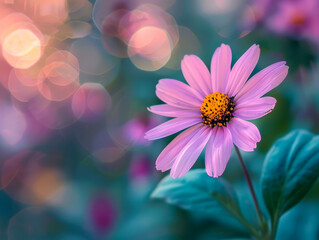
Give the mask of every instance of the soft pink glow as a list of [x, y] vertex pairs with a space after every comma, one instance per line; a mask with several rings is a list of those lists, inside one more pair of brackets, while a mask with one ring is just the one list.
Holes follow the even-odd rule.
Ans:
[[27, 150], [17, 154], [6, 160], [2, 168], [1, 185], [4, 189], [6, 193], [16, 200], [26, 204], [39, 204], [47, 201], [55, 195], [62, 185], [63, 181], [60, 174], [56, 169], [49, 167], [45, 167], [42, 163], [48, 156], [41, 152]]
[[40, 0], [15, 0], [11, 6], [16, 10], [26, 13], [32, 20], [36, 22], [39, 27], [42, 31], [50, 34], [54, 33], [58, 31], [57, 27], [63, 24], [66, 19], [68, 15], [67, 0], [48, 0], [44, 1]]
[[62, 101], [66, 99], [72, 95], [79, 87], [79, 65], [76, 57], [70, 53], [66, 51], [57, 51], [47, 58], [46, 64], [42, 69], [38, 76], [38, 90], [46, 99], [56, 101]]
[[130, 58], [135, 65], [139, 68], [144, 70], [153, 71], [158, 69], [162, 67], [167, 63], [170, 58], [172, 49], [171, 41], [166, 31], [156, 27], [152, 27], [148, 26], [140, 29], [134, 33], [130, 40], [128, 44], [128, 50]]
[[23, 114], [22, 113], [11, 106], [2, 106], [0, 107], [2, 115], [0, 119], [0, 136], [8, 146], [13, 146], [19, 143], [22, 139], [27, 126], [26, 120]]
[[38, 94], [37, 88], [34, 86], [28, 86], [23, 84], [17, 76], [16, 71], [16, 69], [12, 69], [9, 77], [8, 84], [8, 88], [11, 94], [18, 100], [22, 102], [27, 102], [31, 99]]
[[61, 129], [69, 126], [74, 123], [78, 119], [74, 115], [72, 111], [71, 104], [71, 97], [62, 101], [55, 101], [49, 100], [45, 98], [40, 95], [29, 103], [29, 110], [33, 117], [37, 120], [38, 124], [40, 124], [50, 129]]
[[111, 98], [110, 96], [102, 85], [95, 83], [84, 83], [73, 96], [72, 101], [72, 108], [73, 112], [76, 117], [86, 121], [90, 121], [95, 120], [108, 110], [110, 109], [111, 105]]
[[26, 15], [22, 13], [15, 12], [12, 10], [1, 5], [0, 8], [1, 13], [0, 18], [0, 43], [2, 46], [2, 54], [5, 59], [11, 66], [15, 68], [26, 69], [30, 67], [36, 63], [40, 58], [42, 54], [43, 36], [39, 29], [35, 26], [30, 18]]

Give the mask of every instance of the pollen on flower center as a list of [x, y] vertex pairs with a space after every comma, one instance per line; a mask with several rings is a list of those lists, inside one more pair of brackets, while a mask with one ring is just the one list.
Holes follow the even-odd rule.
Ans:
[[210, 127], [219, 126], [226, 126], [226, 123], [230, 121], [233, 117], [232, 113], [233, 113], [235, 105], [233, 100], [234, 99], [229, 97], [225, 94], [224, 93], [214, 92], [214, 93], [207, 95], [203, 101], [203, 102], [200, 109], [201, 110], [201, 114], [203, 121], [204, 126], [209, 125]]

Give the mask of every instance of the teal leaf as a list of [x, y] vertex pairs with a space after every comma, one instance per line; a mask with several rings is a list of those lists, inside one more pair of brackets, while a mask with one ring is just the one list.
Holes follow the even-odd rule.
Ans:
[[189, 172], [181, 178], [175, 179], [169, 176], [165, 177], [158, 185], [152, 194], [152, 198], [165, 199], [168, 203], [173, 204], [185, 209], [204, 213], [209, 215], [212, 214], [216, 215], [218, 211], [222, 211], [226, 209], [232, 211], [239, 212], [239, 209], [236, 197], [230, 185], [222, 179], [210, 178], [203, 169], [189, 170]]
[[291, 208], [303, 199], [315, 182], [319, 174], [319, 137], [309, 132], [302, 130], [295, 130], [284, 137], [276, 141], [266, 156], [262, 172], [261, 182], [263, 197], [267, 208], [271, 216], [273, 221], [277, 221], [281, 215]]

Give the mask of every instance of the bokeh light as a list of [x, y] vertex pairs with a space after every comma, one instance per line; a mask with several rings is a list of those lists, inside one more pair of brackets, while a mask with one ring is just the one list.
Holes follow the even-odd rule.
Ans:
[[38, 239], [43, 239], [47, 235], [47, 231], [55, 225], [55, 221], [51, 217], [47, 210], [43, 207], [36, 207], [28, 207], [20, 211], [13, 216], [8, 225], [8, 240], [16, 240], [23, 239], [27, 240]]
[[1, 50], [3, 56], [6, 60], [11, 66], [16, 68], [25, 69], [30, 67], [36, 63], [41, 58], [44, 42], [44, 38], [42, 33], [34, 23], [29, 16], [23, 13], [16, 12], [11, 9], [4, 6], [0, 4], [0, 10], [1, 14], [0, 19], [0, 27], [2, 30], [0, 34], [0, 38]]
[[95, 120], [104, 114], [110, 109], [111, 105], [111, 98], [103, 86], [97, 83], [84, 83], [73, 96], [72, 101], [72, 108], [74, 115], [84, 121], [93, 121]]
[[[12, 95], [13, 96], [18, 100], [22, 102], [27, 102], [38, 94], [37, 88], [34, 86], [32, 86], [32, 81], [36, 83], [36, 79], [32, 79], [31, 81], [31, 86], [23, 83], [25, 83], [25, 81], [20, 81], [21, 77], [20, 79], [18, 76], [17, 70], [16, 69], [12, 69], [8, 80], [8, 89]], [[25, 79], [26, 78], [21, 78], [23, 79]], [[26, 80], [27, 81], [30, 79]]]
[[42, 69], [38, 76], [38, 89], [42, 96], [49, 100], [56, 101], [62, 101], [66, 99], [72, 95], [79, 87], [79, 64], [77, 58], [69, 52], [60, 50], [60, 51], [55, 52], [47, 58], [46, 64]]
[[23, 114], [12, 106], [8, 105], [0, 105], [0, 108], [3, 115], [0, 119], [0, 135], [4, 143], [9, 146], [14, 146], [18, 144], [22, 139], [27, 126], [26, 120]]
[[139, 68], [144, 70], [151, 71], [158, 70], [166, 64], [170, 58], [172, 49], [171, 41], [166, 31], [156, 27], [144, 27], [135, 32], [132, 36], [128, 44], [129, 49], [128, 50], [130, 58], [135, 65]]
[[[211, 239], [236, 238], [248, 239], [249, 235], [237, 223], [233, 224], [222, 214], [207, 217], [199, 214], [193, 214], [164, 203], [150, 199], [152, 192], [162, 177], [168, 174], [156, 170], [155, 162], [160, 152], [172, 139], [163, 139], [153, 143], [144, 138], [145, 132], [163, 122], [167, 118], [150, 114], [147, 110], [148, 106], [162, 104], [156, 97], [155, 90], [159, 79], [168, 78], [186, 81], [181, 70], [181, 62], [185, 55], [198, 55], [209, 69], [213, 52], [222, 42], [231, 46], [233, 64], [252, 43], [259, 44], [262, 53], [254, 73], [274, 62], [285, 60], [289, 68], [289, 74], [282, 86], [276, 89], [273, 94], [277, 101], [276, 107], [270, 115], [256, 122], [263, 138], [255, 152], [247, 155], [248, 168], [253, 171], [252, 178], [259, 176], [263, 159], [274, 140], [295, 128], [306, 128], [315, 133], [319, 133], [319, 98], [317, 93], [319, 86], [319, 27], [319, 3], [315, 0], [188, 0], [0, 0], [0, 209], [0, 239], [17, 240], [86, 240], [117, 239], [121, 240], [142, 239]], [[314, 240], [318, 239], [319, 219], [316, 214], [319, 185], [315, 183], [315, 187], [296, 216], [308, 221], [286, 221], [278, 230], [279, 236], [285, 236], [282, 226], [286, 224], [293, 237]], [[225, 173], [225, 178], [235, 186], [241, 185], [242, 174], [239, 170], [236, 161], [229, 161], [229, 169]], [[204, 168], [203, 155], [194, 167]], [[221, 222], [227, 222], [227, 229], [221, 228]], [[246, 197], [246, 192], [239, 188], [240, 194]], [[258, 225], [252, 214], [251, 223]], [[243, 212], [248, 214], [243, 203]]]
[[25, 69], [30, 67], [36, 63], [40, 59], [41, 55], [41, 43], [39, 38], [33, 33], [27, 29], [18, 29], [4, 38], [2, 45], [2, 53], [4, 57], [12, 67]]
[[44, 160], [48, 158], [43, 152], [29, 151], [23, 151], [6, 160], [6, 161], [2, 167], [1, 185], [8, 194], [15, 199], [20, 202], [28, 204], [39, 204], [48, 201], [60, 188], [63, 184], [63, 180], [61, 175], [58, 170], [52, 167], [44, 165]]

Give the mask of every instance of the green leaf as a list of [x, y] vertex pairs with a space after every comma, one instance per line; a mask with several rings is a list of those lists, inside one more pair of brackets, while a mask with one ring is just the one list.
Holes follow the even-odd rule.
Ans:
[[275, 143], [269, 151], [266, 157], [263, 168], [261, 181], [263, 197], [268, 210], [271, 216], [273, 221], [277, 221], [280, 216], [303, 199], [315, 182], [319, 174], [319, 137], [309, 132], [302, 130], [297, 130], [290, 133], [284, 137], [276, 141]]
[[178, 179], [174, 179], [169, 176], [165, 177], [158, 185], [152, 194], [153, 198], [165, 199], [168, 203], [180, 206], [182, 208], [202, 212], [209, 215], [217, 213], [215, 212], [224, 208], [234, 211], [239, 211], [238, 204], [234, 193], [231, 189], [231, 186], [225, 181], [221, 179], [216, 179], [209, 177], [203, 168], [189, 171], [184, 177]]
[[207, 216], [224, 216], [226, 212], [229, 216], [234, 217], [242, 223], [249, 231], [253, 236], [258, 237], [258, 232], [243, 216], [240, 209], [236, 195], [231, 186], [231, 185], [221, 178], [213, 178], [209, 177], [204, 169], [189, 170], [189, 172], [181, 178], [177, 179], [174, 179], [169, 176], [165, 177], [158, 185], [152, 194], [152, 198], [165, 199], [167, 202], [188, 210], [192, 210]]

